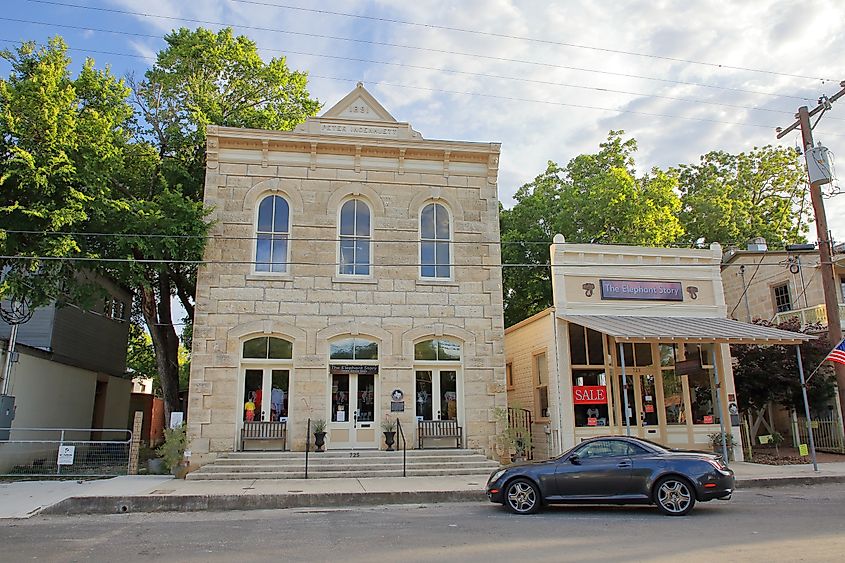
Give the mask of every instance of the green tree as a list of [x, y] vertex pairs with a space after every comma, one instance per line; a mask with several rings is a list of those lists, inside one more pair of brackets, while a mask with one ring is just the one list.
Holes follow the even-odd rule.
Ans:
[[[775, 345], [769, 346], [747, 345], [731, 345], [731, 353], [736, 362], [734, 368], [734, 379], [741, 410], [761, 409], [771, 402], [803, 413], [804, 409], [798, 369], [797, 355], [794, 345]], [[808, 400], [812, 410], [821, 411], [835, 392], [833, 370], [829, 364], [820, 365], [830, 349], [830, 344], [825, 336], [801, 344], [802, 361], [806, 377], [819, 368], [808, 384]], [[754, 323], [801, 333], [800, 323], [794, 319], [776, 326], [766, 320], [758, 320]]]
[[677, 170], [682, 207], [679, 217], [686, 231], [686, 244], [703, 238], [707, 242], [718, 242], [724, 245], [734, 244], [744, 246], [747, 241], [756, 237], [764, 237], [772, 248], [781, 248], [786, 244], [804, 241], [807, 230], [806, 174], [802, 158], [796, 151], [781, 147], [765, 146], [735, 155], [720, 151], [709, 152], [701, 157], [699, 165], [680, 165]]
[[563, 168], [550, 161], [545, 172], [517, 190], [514, 208], [501, 211], [502, 255], [504, 264], [536, 264], [536, 267], [505, 267], [503, 275], [506, 325], [510, 325], [547, 307], [552, 303], [550, 273], [543, 265], [549, 262], [549, 246], [555, 233], [563, 234], [567, 242], [664, 246], [674, 244], [683, 234], [683, 229], [677, 217], [680, 207], [675, 176], [655, 168], [646, 174], [638, 176], [635, 170], [636, 141], [622, 138], [623, 131], [611, 131], [597, 153], [576, 156]]
[[[176, 215], [145, 214], [166, 225], [135, 225], [135, 232], [194, 236], [147, 240], [143, 249], [131, 248], [135, 258], [172, 258], [165, 264], [147, 267], [130, 275], [141, 301], [141, 310], [154, 344], [167, 417], [177, 403], [179, 372], [179, 340], [171, 318], [170, 297], [177, 296], [186, 311], [189, 322], [193, 320], [197, 266], [183, 262], [201, 259], [204, 229], [192, 222], [202, 202], [206, 162], [206, 128], [210, 125], [288, 130], [319, 110], [319, 102], [311, 99], [306, 89], [307, 74], [287, 69], [284, 57], [264, 62], [259, 55], [256, 44], [244, 36], [234, 36], [230, 28], [215, 32], [200, 28], [194, 31], [182, 28], [165, 36], [167, 46], [158, 54], [156, 62], [139, 81], [131, 81], [136, 105], [142, 118], [141, 138], [154, 148], [157, 158], [156, 177], [166, 189], [160, 193], [176, 208]], [[193, 228], [185, 229], [186, 220]]]
[[125, 158], [134, 126], [132, 108], [125, 102], [129, 90], [107, 70], [97, 71], [91, 59], [86, 60], [78, 77], [72, 78], [68, 69], [67, 47], [59, 37], [40, 47], [29, 41], [16, 49], [0, 51], [0, 56], [11, 64], [11, 74], [0, 82], [0, 255], [16, 257], [0, 260], [0, 268], [4, 273], [0, 287], [0, 297], [27, 300], [35, 307], [55, 300], [85, 303], [99, 289], [88, 276], [80, 275], [80, 263], [66, 260], [44, 260], [35, 257], [89, 258], [84, 239], [74, 234], [55, 234], [46, 236], [40, 232], [71, 233], [84, 230], [93, 217], [108, 214], [107, 200], [114, 179], [121, 176], [126, 166]]

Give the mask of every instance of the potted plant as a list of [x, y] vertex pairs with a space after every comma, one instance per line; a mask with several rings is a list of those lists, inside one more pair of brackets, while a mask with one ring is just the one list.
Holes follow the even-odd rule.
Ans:
[[[723, 444], [721, 431], [718, 433], [713, 433], [708, 435], [713, 453], [722, 454], [722, 446]], [[733, 448], [738, 445], [731, 434], [725, 432], [725, 441], [728, 453], [729, 459], [724, 461], [733, 461]]]
[[530, 429], [511, 426], [508, 419], [508, 411], [506, 408], [498, 407], [494, 410], [494, 416], [498, 422], [503, 428], [496, 437], [496, 447], [501, 463], [506, 464], [519, 461], [524, 461], [533, 447]]
[[313, 435], [315, 440], [314, 444], [315, 448], [314, 452], [324, 452], [324, 448], [326, 432], [326, 421], [323, 419], [317, 419], [312, 422]]
[[396, 420], [391, 419], [388, 414], [382, 422], [381, 426], [384, 436], [387, 451], [394, 451], [394, 447], [396, 430]]

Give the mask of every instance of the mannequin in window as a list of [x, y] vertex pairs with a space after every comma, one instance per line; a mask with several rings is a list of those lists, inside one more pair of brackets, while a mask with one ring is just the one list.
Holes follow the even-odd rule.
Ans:
[[284, 396], [285, 396], [284, 390], [278, 387], [272, 387], [271, 392], [271, 408], [273, 412], [273, 419], [278, 421], [283, 415]]
[[249, 422], [254, 421], [255, 417], [255, 411], [256, 407], [255, 402], [255, 392], [251, 391], [248, 400], [244, 403], [245, 416], [245, 420]]

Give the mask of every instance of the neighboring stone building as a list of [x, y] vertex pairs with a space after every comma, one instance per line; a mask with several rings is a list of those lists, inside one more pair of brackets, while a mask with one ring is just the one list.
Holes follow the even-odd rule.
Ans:
[[[787, 249], [769, 250], [764, 239], [755, 239], [743, 250], [731, 250], [725, 253], [722, 269], [722, 276], [729, 315], [735, 319], [750, 322], [756, 319], [764, 319], [778, 324], [792, 318], [797, 318], [803, 326], [816, 323], [826, 327], [827, 323], [818, 250], [811, 245], [792, 245]], [[841, 322], [845, 323], [845, 255], [839, 253], [834, 255], [834, 272], [839, 284], [838, 296]]]
[[241, 430], [246, 420], [287, 423], [287, 449], [301, 450], [305, 448], [307, 419], [327, 421], [327, 448], [383, 448], [380, 424], [387, 418], [400, 418], [409, 441], [415, 444], [416, 420], [455, 419], [463, 429], [464, 446], [491, 453], [496, 431], [492, 408], [506, 403], [497, 188], [499, 144], [426, 140], [408, 124], [397, 121], [360, 85], [319, 118], [311, 118], [291, 132], [209, 127], [205, 201], [214, 223], [198, 279], [187, 431], [194, 463], [202, 464], [225, 452], [242, 447]]

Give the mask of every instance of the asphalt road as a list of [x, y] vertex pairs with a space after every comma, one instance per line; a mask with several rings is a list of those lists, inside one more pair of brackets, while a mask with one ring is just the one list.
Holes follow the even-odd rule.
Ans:
[[665, 517], [648, 507], [554, 507], [534, 516], [513, 516], [497, 505], [482, 503], [388, 506], [345, 509], [305, 509], [243, 512], [136, 514], [108, 516], [40, 517], [28, 520], [0, 521], [0, 561], [202, 561], [236, 563], [258, 561], [330, 561], [334, 562], [375, 561], [589, 561], [643, 560], [666, 561], [842, 561], [845, 557], [845, 484], [739, 490], [731, 501], [699, 504], [690, 516], [682, 518]]

